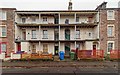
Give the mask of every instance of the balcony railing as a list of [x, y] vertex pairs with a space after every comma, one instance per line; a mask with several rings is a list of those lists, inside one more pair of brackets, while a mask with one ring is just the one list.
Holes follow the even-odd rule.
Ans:
[[[87, 35], [83, 35], [81, 36], [80, 34], [80, 36], [73, 34], [68, 34], [70, 35], [66, 34], [55, 35], [53, 34], [45, 34], [47, 35], [39, 34], [41, 35], [37, 34], [33, 34], [35, 35], [30, 34], [26, 34], [28, 35], [21, 37], [23, 36], [16, 36], [15, 40], [18, 41], [32, 40], [91, 40], [98, 39], [98, 38], [94, 36], [88, 37]], [[60, 36], [60, 37], [59, 38], [59, 36]]]
[[[18, 18], [17, 20], [16, 18], [16, 23], [21, 24], [39, 24], [37, 23], [42, 24], [54, 24], [56, 22], [52, 21], [48, 21], [44, 22], [42, 20], [36, 19], [34, 22], [32, 19], [28, 20], [30, 19], [26, 19], [23, 23], [21, 19], [22, 18]], [[97, 23], [96, 20], [91, 20], [93, 21], [83, 21], [73, 22], [75, 21], [71, 22], [60, 22], [60, 24], [66, 24], [64, 25], [75, 24], [93, 24]], [[54, 19], [49, 19], [52, 20]]]

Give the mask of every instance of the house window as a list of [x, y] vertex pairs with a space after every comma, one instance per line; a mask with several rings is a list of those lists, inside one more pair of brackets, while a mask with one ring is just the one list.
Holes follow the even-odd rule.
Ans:
[[0, 20], [6, 20], [7, 19], [6, 12], [7, 11], [0, 11]]
[[6, 37], [7, 33], [6, 35], [6, 27], [4, 25], [2, 28], [2, 37]]
[[108, 52], [111, 52], [109, 51], [114, 49], [114, 41], [108, 41]]
[[43, 22], [47, 22], [47, 17], [43, 17]]
[[79, 17], [76, 17], [76, 22], [79, 22]]
[[43, 52], [48, 52], [48, 45], [47, 44], [43, 44]]
[[43, 30], [43, 37], [44, 39], [48, 39], [48, 31], [47, 30]]
[[108, 26], [107, 33], [108, 37], [113, 37], [114, 35], [114, 26]]
[[1, 50], [2, 52], [6, 52], [6, 44], [1, 44]]
[[36, 39], [36, 30], [32, 30], [32, 39]]
[[26, 18], [22, 18], [22, 23], [25, 23], [26, 22]]
[[79, 39], [80, 37], [80, 30], [76, 30], [76, 39]]
[[114, 10], [108, 10], [107, 13], [107, 19], [110, 20], [114, 20]]

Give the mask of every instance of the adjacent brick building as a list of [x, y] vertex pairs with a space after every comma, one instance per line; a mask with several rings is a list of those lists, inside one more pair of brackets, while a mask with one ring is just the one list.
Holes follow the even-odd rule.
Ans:
[[5, 54], [6, 56], [10, 56], [11, 51], [14, 50], [14, 16], [15, 18], [14, 13], [16, 9], [14, 8], [0, 8], [0, 54], [6, 53]]
[[120, 48], [120, 43], [119, 45], [120, 39], [119, 41], [120, 35], [120, 18], [119, 20], [120, 16], [120, 9], [118, 8], [106, 8], [106, 6], [107, 2], [103, 2], [101, 5], [96, 8], [96, 10], [99, 10], [100, 25], [99, 30], [100, 28], [100, 49], [105, 50], [105, 54], [109, 54], [110, 52], [110, 50], [119, 50]]

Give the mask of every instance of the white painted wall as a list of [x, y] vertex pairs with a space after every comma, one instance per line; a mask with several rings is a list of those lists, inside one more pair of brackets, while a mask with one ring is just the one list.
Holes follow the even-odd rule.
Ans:
[[30, 42], [21, 42], [21, 51], [23, 51], [28, 52], [30, 44], [28, 43]]
[[75, 28], [70, 28], [70, 40], [74, 40], [76, 35], [75, 32]]
[[1, 53], [0, 55], [0, 59], [5, 59], [5, 53]]
[[19, 38], [22, 38], [21, 34], [21, 30], [20, 27], [19, 27], [15, 25], [15, 39], [17, 39], [19, 35]]
[[59, 52], [62, 51], [66, 52], [65, 51], [65, 48], [64, 43], [60, 43], [60, 48]]
[[[93, 28], [77, 28], [77, 30], [80, 30], [80, 39], [82, 40], [89, 39], [93, 39], [94, 37], [94, 32]], [[89, 36], [89, 33], [91, 33], [91, 36]], [[78, 38], [78, 40], [79, 40], [79, 39]]]
[[71, 43], [70, 45], [70, 49], [77, 49], [75, 47], [75, 43]]
[[93, 42], [89, 41], [86, 41], [85, 44], [86, 46], [86, 50], [93, 50]]
[[61, 28], [60, 31], [60, 35], [59, 33], [60, 37], [60, 40], [64, 40], [65, 38], [65, 28]]

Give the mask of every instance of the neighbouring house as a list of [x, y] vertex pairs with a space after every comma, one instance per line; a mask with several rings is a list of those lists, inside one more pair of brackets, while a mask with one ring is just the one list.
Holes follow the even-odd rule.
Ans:
[[120, 48], [120, 8], [106, 8], [107, 2], [103, 2], [103, 3], [95, 9], [98, 10], [100, 15], [100, 22], [99, 20], [100, 24], [100, 49], [104, 50], [105, 52], [105, 54], [110, 54], [110, 50], [119, 50]]
[[15, 18], [14, 20], [15, 14], [15, 10], [17, 9], [13, 8], [0, 8], [0, 58], [3, 59], [4, 59], [5, 56], [10, 56], [12, 50], [13, 52], [14, 50], [14, 24], [15, 26], [14, 22]]

